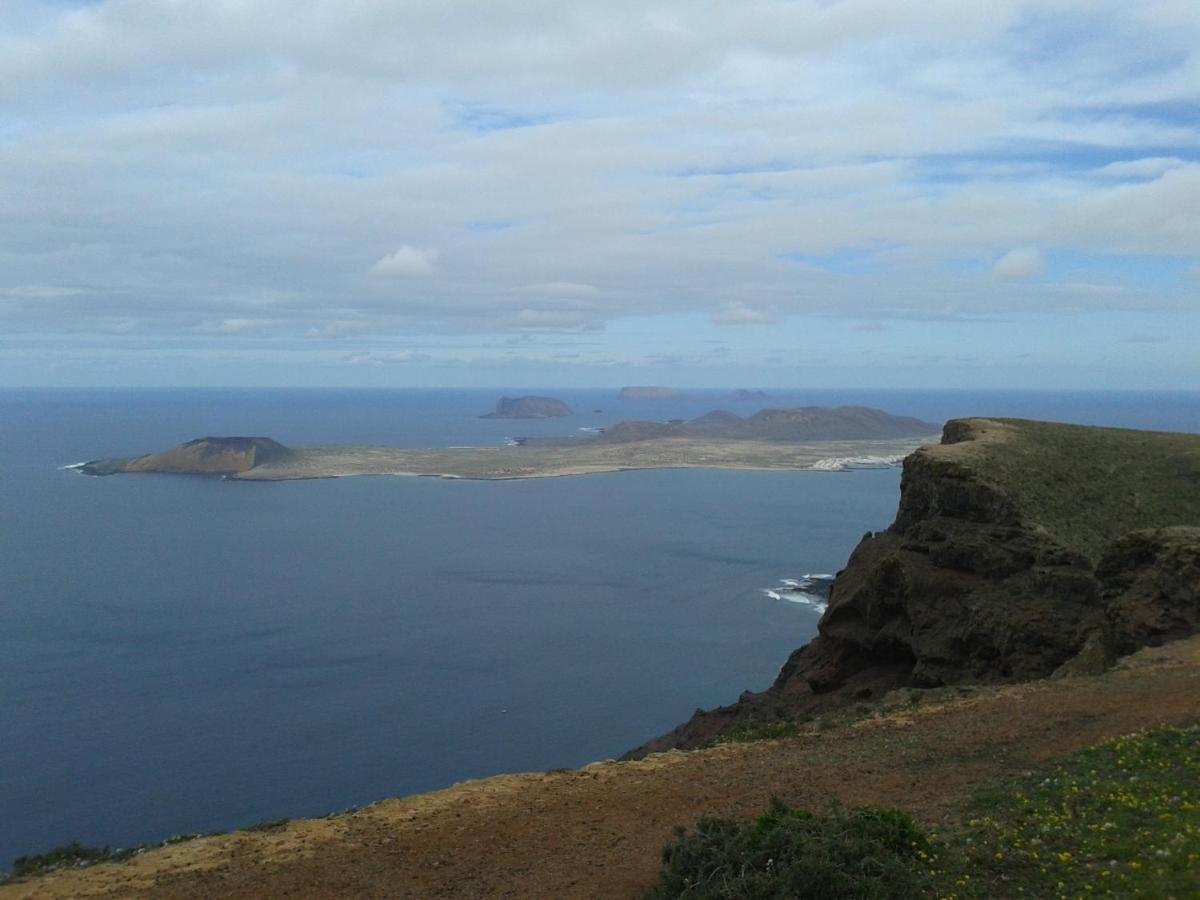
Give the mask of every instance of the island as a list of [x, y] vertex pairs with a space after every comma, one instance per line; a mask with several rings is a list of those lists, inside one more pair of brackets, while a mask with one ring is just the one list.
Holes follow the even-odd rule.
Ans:
[[516, 440], [511, 446], [421, 449], [357, 446], [289, 447], [266, 437], [204, 437], [166, 451], [130, 458], [97, 459], [77, 467], [88, 476], [151, 472], [221, 476], [239, 480], [268, 481], [364, 475], [423, 476], [488, 480], [560, 476], [656, 468], [709, 468], [838, 471], [850, 468], [895, 465], [908, 453], [937, 433], [935, 424], [864, 407], [806, 408], [764, 410], [747, 418], [716, 410], [686, 422], [623, 421], [598, 433], [572, 437]]
[[680, 390], [661, 386], [628, 386], [620, 389], [618, 393], [618, 400], [671, 400], [680, 398], [683, 394]]
[[769, 399], [769, 395], [763, 391], [752, 389], [739, 389], [726, 393], [710, 391], [684, 391], [679, 389], [661, 386], [628, 386], [620, 389], [617, 399], [625, 401], [656, 401], [722, 399], [737, 402], [763, 401]]
[[480, 418], [527, 419], [534, 419], [564, 417], [572, 415], [572, 411], [566, 403], [559, 399], [539, 396], [524, 396], [516, 398], [501, 397], [494, 411], [480, 416]]
[[770, 395], [761, 390], [751, 389], [737, 389], [728, 396], [728, 399], [739, 402], [761, 401], [770, 399]]

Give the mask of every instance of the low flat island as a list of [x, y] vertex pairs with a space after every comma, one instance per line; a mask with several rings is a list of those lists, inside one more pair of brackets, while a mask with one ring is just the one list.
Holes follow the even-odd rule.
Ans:
[[849, 468], [893, 465], [923, 443], [936, 439], [937, 425], [857, 407], [812, 408], [767, 410], [745, 419], [729, 413], [711, 413], [688, 422], [622, 422], [600, 434], [586, 437], [530, 440], [513, 446], [423, 449], [359, 446], [288, 447], [266, 437], [205, 437], [167, 451], [139, 457], [95, 460], [77, 467], [89, 475], [147, 472], [220, 475], [240, 480], [267, 481], [372, 475], [415, 476], [489, 480], [562, 476], [654, 468], [703, 468], [837, 471]]

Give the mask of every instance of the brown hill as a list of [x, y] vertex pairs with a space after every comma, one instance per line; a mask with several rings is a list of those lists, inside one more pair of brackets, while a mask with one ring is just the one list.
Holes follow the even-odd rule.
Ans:
[[644, 421], [627, 420], [618, 423], [594, 438], [581, 439], [579, 443], [585, 440], [603, 443], [624, 443], [647, 440], [676, 437], [686, 437], [689, 433], [685, 427], [676, 423], [664, 423]]
[[842, 440], [884, 440], [908, 437], [923, 437], [936, 434], [938, 429], [935, 424], [904, 416], [896, 416], [881, 410], [862, 407], [807, 407], [763, 410], [745, 418], [724, 410], [715, 410], [685, 422], [663, 423], [629, 420], [617, 424], [592, 440], [604, 443], [672, 437], [696, 437], [751, 441], [794, 443]]
[[813, 407], [762, 410], [747, 418], [737, 429], [737, 436], [763, 440], [796, 441], [881, 439], [936, 434], [937, 425], [911, 417], [894, 415], [878, 409], [855, 406], [840, 406], [835, 408]]
[[145, 472], [200, 474], [232, 474], [244, 472], [259, 464], [282, 461], [291, 455], [289, 448], [267, 437], [206, 437], [187, 442], [170, 450], [134, 458], [107, 459], [88, 462], [81, 468], [85, 474], [98, 475]]

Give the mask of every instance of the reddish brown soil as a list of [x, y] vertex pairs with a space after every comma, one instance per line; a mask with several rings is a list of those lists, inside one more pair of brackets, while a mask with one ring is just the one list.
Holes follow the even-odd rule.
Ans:
[[893, 698], [893, 712], [789, 739], [654, 756], [638, 762], [597, 764], [569, 773], [506, 776], [463, 784], [445, 791], [381, 803], [362, 811], [330, 819], [298, 821], [277, 832], [236, 834], [198, 840], [143, 854], [128, 862], [65, 872], [0, 888], [0, 900], [21, 897], [412, 897], [629, 898], [654, 883], [660, 847], [670, 839], [673, 826], [707, 814], [754, 815], [775, 795], [795, 806], [819, 809], [836, 800], [846, 805], [881, 804], [905, 808], [929, 826], [952, 820], [979, 782], [1020, 773], [1108, 737], [1166, 723], [1200, 719], [1200, 637], [1136, 654], [1105, 675], [959, 692], [903, 710], [907, 696]]

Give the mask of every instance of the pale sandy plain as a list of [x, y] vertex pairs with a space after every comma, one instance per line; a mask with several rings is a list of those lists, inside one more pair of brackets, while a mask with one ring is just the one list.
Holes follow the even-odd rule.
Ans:
[[893, 464], [923, 444], [938, 440], [937, 434], [915, 438], [867, 441], [860, 440], [793, 443], [715, 439], [709, 440], [690, 437], [647, 440], [626, 443], [418, 449], [353, 446], [294, 447], [287, 459], [263, 462], [246, 471], [228, 477], [240, 480], [282, 480], [370, 475], [417, 476], [490, 480], [566, 476], [639, 469], [698, 468], [835, 471], [854, 465]]

